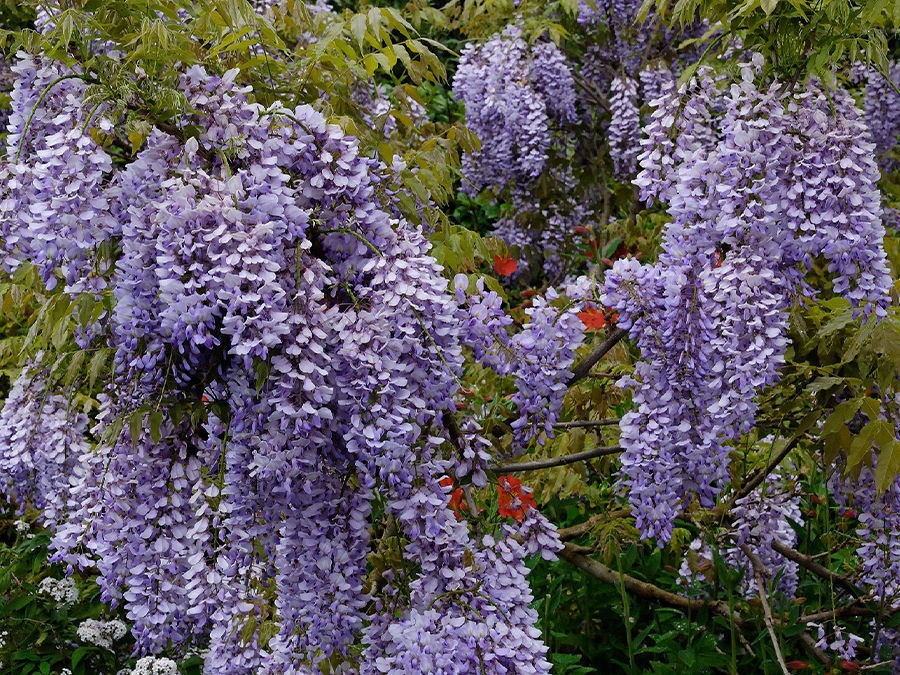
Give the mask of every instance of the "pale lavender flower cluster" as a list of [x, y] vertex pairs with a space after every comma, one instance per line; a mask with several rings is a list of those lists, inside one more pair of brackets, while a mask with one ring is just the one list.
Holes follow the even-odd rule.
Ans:
[[467, 277], [459, 274], [455, 280], [456, 293], [463, 309], [460, 316], [463, 343], [472, 348], [475, 358], [483, 365], [502, 375], [513, 375], [517, 389], [511, 400], [518, 408], [518, 416], [511, 424], [514, 434], [516, 453], [522, 453], [535, 438], [543, 445], [543, 435], [553, 438], [553, 425], [560, 415], [577, 349], [584, 340], [584, 326], [577, 314], [585, 299], [577, 293], [590, 285], [590, 281], [584, 276], [573, 286], [575, 295], [569, 294], [576, 301], [560, 308], [551, 303], [561, 297], [551, 286], [544, 295], [535, 297], [532, 305], [525, 310], [528, 320], [517, 333], [509, 334], [512, 319], [503, 311], [501, 298], [494, 291], [485, 291], [480, 281], [476, 284], [476, 293], [466, 298]]
[[553, 137], [553, 124], [561, 125], [576, 122], [574, 83], [564, 56], [553, 43], [543, 43], [531, 46], [523, 39], [521, 27], [510, 25], [500, 34], [479, 45], [470, 44], [464, 49], [453, 83], [453, 93], [465, 103], [467, 124], [481, 140], [481, 149], [463, 157], [464, 190], [472, 196], [487, 187], [500, 192], [507, 187], [531, 184], [544, 170]]
[[454, 280], [456, 298], [461, 307], [465, 307], [465, 313], [462, 319], [461, 328], [464, 341], [472, 349], [474, 358], [483, 365], [502, 375], [508, 374], [511, 367], [509, 351], [510, 336], [507, 328], [512, 325], [513, 319], [503, 310], [503, 300], [495, 291], [485, 290], [483, 278], [476, 281], [476, 293], [467, 296], [469, 281], [467, 274], [458, 274]]
[[795, 488], [790, 488], [782, 478], [772, 474], [764, 485], [744, 497], [737, 500], [731, 512], [734, 520], [729, 535], [733, 542], [726, 554], [726, 559], [734, 568], [743, 570], [742, 591], [748, 597], [756, 596], [759, 592], [754, 581], [755, 576], [758, 572], [742, 547], [746, 546], [756, 555], [764, 568], [762, 575], [768, 586], [774, 581], [777, 589], [787, 597], [794, 597], [797, 588], [799, 567], [797, 563], [786, 558], [772, 547], [774, 542], [795, 549], [797, 542], [797, 534], [791, 523], [802, 526], [803, 520], [799, 505], [799, 494]]
[[637, 158], [640, 148], [640, 117], [638, 103], [637, 83], [633, 79], [626, 77], [615, 77], [612, 82], [610, 88], [609, 101], [611, 116], [608, 132], [609, 153], [613, 163], [614, 173], [620, 179], [632, 178], [637, 168]]
[[[447, 546], [453, 536], [467, 538], [466, 532], [447, 509], [435, 510], [432, 505], [418, 503], [415, 507], [423, 511], [418, 519], [441, 533], [428, 548], [411, 543], [406, 552], [420, 555], [422, 562], [422, 574], [410, 584], [411, 593], [408, 599], [396, 594], [388, 600], [382, 618], [367, 629], [369, 648], [363, 659], [361, 673], [425, 672], [447, 674], [480, 672], [499, 675], [512, 672], [551, 673], [551, 664], [545, 659], [546, 651], [534, 626], [537, 614], [529, 605], [533, 598], [525, 579], [528, 571], [522, 560], [538, 552], [551, 561], [560, 547], [553, 525], [532, 509], [520, 524], [505, 526], [501, 537], [486, 535], [477, 541], [468, 541], [466, 550], [473, 560], [467, 564], [457, 546]], [[500, 612], [499, 607], [511, 608]]]
[[900, 607], [900, 477], [891, 482], [883, 493], [879, 494], [875, 486], [875, 476], [872, 467], [864, 466], [856, 479], [841, 475], [844, 466], [840, 462], [830, 482], [836, 501], [845, 508], [852, 508], [856, 511], [858, 524], [856, 531], [860, 541], [855, 553], [861, 560], [854, 580], [881, 605], [894, 608]]
[[900, 61], [894, 61], [889, 64], [888, 76], [890, 81], [884, 75], [872, 67], [866, 74], [866, 83], [863, 99], [866, 123], [873, 139], [881, 168], [885, 171], [892, 171], [898, 167], [898, 160], [888, 155], [897, 147], [900, 131], [900, 93], [897, 89], [900, 85]]
[[0, 492], [15, 504], [18, 513], [23, 513], [29, 507], [40, 511], [43, 522], [53, 528], [66, 518], [69, 477], [81, 455], [90, 449], [85, 437], [88, 425], [87, 416], [71, 408], [66, 397], [46, 390], [43, 377], [37, 369], [25, 368], [15, 381], [0, 414]]
[[639, 24], [636, 20], [641, 4], [640, 0], [582, 0], [579, 4], [578, 22], [591, 33], [599, 33], [603, 38], [599, 44], [592, 45], [585, 64], [595, 75], [592, 80], [604, 90], [615, 73], [624, 73], [630, 77], [635, 77], [645, 56], [646, 46], [653, 38], [650, 21]]
[[573, 236], [573, 232], [589, 223], [595, 214], [595, 204], [590, 195], [580, 189], [571, 165], [552, 166], [546, 175], [562, 194], [554, 194], [553, 199], [543, 199], [526, 189], [514, 189], [511, 194], [512, 205], [494, 225], [492, 235], [501, 239], [510, 247], [519, 248], [516, 272], [510, 277], [511, 282], [523, 279], [534, 282], [538, 274], [542, 274], [552, 283], [557, 283], [567, 271], [567, 254], [571, 253], [577, 240]]
[[515, 359], [513, 367], [517, 390], [512, 399], [518, 408], [519, 416], [512, 424], [515, 440], [521, 450], [536, 437], [542, 445], [541, 432], [552, 438], [554, 423], [558, 420], [565, 394], [568, 389], [569, 370], [574, 362], [576, 349], [584, 339], [584, 326], [577, 315], [577, 307], [561, 310], [549, 304], [559, 296], [551, 287], [543, 297], [535, 297], [532, 306], [525, 309], [529, 321], [512, 338], [510, 343]]
[[649, 105], [655, 107], [655, 102], [663, 96], [667, 87], [670, 83], [674, 85], [675, 77], [672, 69], [662, 64], [657, 63], [644, 68], [638, 73], [638, 77], [640, 84], [641, 94], [644, 102]]
[[[772, 586], [786, 597], [793, 597], [796, 592], [799, 569], [797, 563], [786, 558], [774, 549], [775, 542], [795, 549], [797, 542], [797, 534], [792, 524], [803, 525], [803, 519], [799, 504], [800, 496], [796, 488], [779, 476], [771, 474], [765, 484], [744, 497], [737, 499], [730, 513], [732, 521], [726, 531], [721, 534], [718, 544], [724, 563], [732, 569], [741, 571], [743, 575], [740, 588], [743, 595], [749, 598], [756, 597], [759, 593], [755, 576], [760, 573], [767, 588]], [[710, 544], [701, 536], [690, 544], [679, 570], [678, 582], [689, 596], [705, 595], [709, 578], [703, 574], [713, 567], [713, 553]], [[763, 569], [759, 570], [747, 554], [747, 550], [754, 554]]]
[[863, 643], [863, 638], [852, 633], [838, 624], [834, 624], [833, 629], [830, 634], [826, 630], [822, 624], [812, 622], [807, 625], [817, 629], [815, 646], [821, 650], [834, 652], [841, 659], [848, 661], [855, 659], [857, 655], [857, 647]]
[[636, 410], [623, 417], [622, 434], [624, 479], [641, 533], [667, 541], [675, 515], [693, 495], [704, 505], [711, 505], [727, 478], [729, 443], [754, 426], [756, 393], [777, 380], [787, 344], [788, 309], [799, 293], [810, 292], [803, 278], [815, 255], [823, 255], [829, 262], [835, 292], [847, 297], [866, 315], [884, 316], [892, 283], [884, 251], [877, 169], [861, 114], [845, 91], [824, 92], [816, 82], [798, 93], [759, 80], [760, 59], [742, 67], [740, 79], [723, 90], [705, 72], [677, 91], [669, 85], [650, 121], [640, 160], [642, 170], [635, 182], [648, 203], [660, 198], [673, 219], [666, 232], [658, 264], [643, 266], [633, 260], [619, 260], [606, 276], [603, 303], [619, 311], [619, 325], [628, 329], [643, 353], [632, 380], [622, 383], [634, 386]]
[[[0, 169], [0, 231], [7, 270], [27, 261], [37, 265], [48, 288], [54, 288], [60, 278], [74, 291], [95, 289], [100, 282], [94, 273], [94, 249], [101, 240], [118, 233], [118, 221], [110, 216], [111, 207], [103, 184], [112, 168], [111, 158], [90, 136], [85, 127], [88, 111], [82, 103], [86, 86], [75, 73], [41, 59], [20, 53], [12, 69], [16, 77], [7, 129], [6, 154], [9, 159]], [[100, 116], [99, 126], [106, 131], [112, 126]], [[66, 185], [64, 192], [55, 190], [57, 185]]]
[[[417, 599], [408, 607], [408, 618], [436, 609], [446, 618], [460, 609], [450, 600], [434, 604], [449, 569], [467, 589], [475, 572], [464, 564], [469, 553], [480, 557], [477, 583], [491, 594], [480, 606], [483, 641], [460, 641], [458, 659], [484, 658], [509, 671], [513, 664], [549, 673], [525, 578], [524, 557], [559, 545], [546, 522], [526, 545], [508, 533], [488, 543], [470, 540], [466, 524], [457, 521], [438, 479], [456, 468], [483, 484], [488, 446], [475, 427], [464, 425], [464, 447], [448, 454], [444, 415], [452, 415], [462, 362], [461, 306], [454, 298], [421, 229], [397, 217], [385, 166], [360, 154], [357, 143], [308, 106], [261, 108], [236, 81], [237, 70], [218, 77], [196, 66], [183, 73], [180, 84], [191, 110], [166, 132], [155, 129], [135, 159], [116, 169], [83, 131], [83, 100], [65, 79], [49, 113], [35, 104], [58, 69], [21, 58], [12, 120], [32, 118], [27, 151], [20, 158], [13, 138], [2, 171], [34, 181], [9, 178], [0, 226], [19, 237], [7, 248], [9, 266], [27, 261], [52, 238], [60, 253], [38, 261], [48, 282], [61, 273], [72, 292], [91, 272], [116, 300], [114, 310], [86, 334], [115, 348], [115, 374], [102, 395], [93, 435], [111, 439], [93, 447], [85, 441], [87, 420], [67, 413], [62, 399], [21, 379], [3, 413], [0, 455], [17, 483], [16, 501], [42, 507], [54, 531], [54, 560], [76, 567], [96, 566], [103, 600], [124, 609], [141, 655], [204, 646], [206, 673], [311, 672], [324, 661], [356, 659], [354, 646], [366, 643], [371, 665], [392, 657], [391, 646], [373, 626], [404, 622], [386, 608], [394, 593]], [[365, 587], [375, 497], [384, 502], [408, 546], [383, 594]], [[93, 247], [114, 237], [121, 248], [112, 270], [93, 269]], [[414, 653], [426, 653], [425, 634], [404, 632], [402, 643]], [[144, 672], [164, 672], [171, 666], [147, 655]], [[267, 617], [276, 621], [275, 636], [261, 632]], [[198, 424], [182, 411], [203, 411]], [[497, 303], [487, 299], [483, 311], [493, 313]], [[35, 443], [21, 434], [35, 429]], [[87, 207], [103, 211], [87, 219]], [[140, 424], [123, 424], [134, 413]]]

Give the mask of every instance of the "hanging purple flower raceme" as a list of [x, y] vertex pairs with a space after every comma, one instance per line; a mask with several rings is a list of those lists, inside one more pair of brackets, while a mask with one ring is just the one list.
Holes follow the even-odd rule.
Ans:
[[481, 140], [481, 149], [463, 157], [464, 192], [473, 196], [484, 188], [500, 191], [510, 186], [532, 183], [544, 171], [553, 134], [552, 124], [569, 124], [576, 120], [574, 84], [570, 71], [560, 50], [552, 42], [529, 46], [523, 37], [521, 27], [513, 25], [480, 45], [469, 45], [464, 49], [453, 83], [454, 95], [465, 103], [467, 124]]
[[[533, 598], [526, 582], [525, 558], [540, 552], [549, 560], [560, 547], [554, 528], [534, 510], [528, 512], [521, 523], [514, 526], [505, 525], [501, 537], [484, 536], [479, 542], [470, 540], [466, 531], [446, 507], [446, 495], [430, 497], [421, 494], [409, 503], [409, 510], [420, 510], [419, 517], [409, 517], [409, 523], [428, 523], [427, 530], [440, 534], [415, 538], [406, 549], [421, 559], [422, 573], [411, 582], [408, 602], [398, 594], [385, 609], [391, 609], [396, 618], [385, 612], [367, 631], [369, 646], [363, 660], [362, 673], [409, 672], [460, 673], [468, 672], [505, 673], [514, 672], [549, 673], [551, 667], [545, 658], [546, 650], [534, 625], [538, 615], [529, 606]], [[499, 607], [510, 608], [498, 613]]]
[[[730, 535], [734, 545], [727, 550], [725, 556], [731, 566], [744, 571], [741, 588], [745, 596], [754, 598], [759, 592], [754, 580], [756, 574], [761, 573], [767, 585], [776, 582], [778, 591], [789, 597], [793, 597], [797, 589], [799, 568], [797, 563], [786, 558], [772, 547], [776, 543], [795, 549], [797, 542], [797, 534], [792, 524], [803, 525], [803, 520], [799, 505], [799, 495], [796, 489], [791, 489], [783, 479], [773, 474], [768, 477], [765, 485], [737, 500], [731, 511], [733, 522]], [[744, 546], [756, 555], [765, 570], [760, 573], [746, 554]]]
[[[859, 111], [845, 92], [831, 92], [835, 110], [828, 112], [826, 95], [817, 83], [795, 93], [773, 85], [758, 89], [759, 59], [743, 67], [740, 80], [723, 91], [706, 73], [677, 90], [668, 87], [654, 112], [640, 158], [642, 170], [636, 181], [644, 200], [663, 200], [673, 220], [666, 231], [659, 263], [647, 267], [630, 260], [618, 261], [606, 276], [603, 303], [620, 312], [619, 325], [628, 329], [643, 353], [632, 380], [636, 409], [622, 420], [623, 478], [642, 534], [667, 542], [675, 515], [695, 495], [702, 505], [711, 505], [727, 479], [728, 444], [751, 429], [755, 420], [754, 394], [777, 381], [787, 343], [787, 311], [798, 294], [809, 292], [803, 276], [815, 255], [825, 255], [834, 278], [834, 290], [851, 300], [863, 314], [885, 315], [891, 281], [885, 257], [877, 187], [877, 171]], [[669, 135], [673, 127], [680, 132], [674, 142]], [[802, 141], [792, 131], [803, 129]]]
[[900, 134], [900, 93], [897, 89], [900, 85], [900, 61], [894, 61], [889, 64], [888, 72], [884, 74], [873, 68], [869, 69], [865, 74], [866, 81], [863, 100], [866, 123], [876, 147], [879, 163], [884, 172], [897, 169], [898, 160], [887, 155], [896, 148]]
[[635, 174], [640, 138], [640, 120], [638, 102], [637, 84], [633, 79], [625, 77], [615, 77], [611, 83], [609, 101], [611, 112], [611, 120], [608, 132], [609, 151], [613, 162], [614, 174], [621, 179], [628, 179]]
[[[359, 154], [358, 144], [308, 106], [264, 109], [250, 101], [234, 70], [220, 77], [194, 67], [180, 78], [191, 111], [165, 132], [154, 129], [135, 158], [117, 171], [79, 134], [58, 132], [61, 149], [70, 141], [85, 155], [74, 164], [103, 167], [82, 183], [50, 165], [41, 194], [15, 193], [16, 204], [59, 205], [73, 184], [109, 217], [95, 219], [88, 238], [70, 228], [53, 231], [66, 252], [40, 261], [48, 282], [61, 272], [73, 291], [88, 274], [93, 246], [116, 237], [120, 251], [112, 270], [92, 271], [116, 301], [113, 311], [81, 336], [115, 348], [115, 376], [107, 383], [93, 436], [105, 439], [92, 448], [84, 440], [86, 420], [68, 426], [73, 453], [39, 460], [71, 475], [68, 490], [46, 495], [47, 518], [54, 524], [54, 559], [73, 567], [96, 566], [103, 600], [122, 606], [133, 625], [138, 653], [206, 646], [205, 673], [316, 672], [322, 662], [353, 664], [360, 642], [376, 644], [368, 627], [393, 618], [372, 613], [388, 599], [366, 585], [374, 499], [379, 499], [408, 542], [407, 560], [388, 574], [411, 584], [418, 596], [409, 613], [426, 612], [447, 562], [465, 578], [468, 554], [487, 555], [453, 514], [438, 479], [452, 471], [485, 485], [488, 448], [475, 423], [465, 425], [458, 445], [448, 456], [446, 418], [454, 413], [464, 345], [460, 318], [466, 311], [452, 295], [421, 229], [400, 218], [385, 166]], [[494, 617], [476, 631], [486, 631], [481, 656], [505, 665], [533, 662], [537, 673], [549, 670], [524, 577], [523, 557], [558, 545], [548, 525], [532, 547], [504, 535], [494, 543], [505, 551], [496, 571], [481, 564], [478, 583], [498, 589], [480, 610]], [[31, 116], [43, 133], [58, 134], [53, 126], [85, 119], [76, 95], [67, 92], [48, 118], [33, 92], [36, 66], [21, 67], [16, 120]], [[30, 260], [47, 236], [20, 226], [18, 213], [6, 202], [1, 227], [24, 234], [9, 248], [10, 266]], [[23, 384], [5, 415], [34, 417], [38, 396]], [[14, 433], [0, 452], [22, 470], [38, 460], [26, 458]], [[51, 393], [52, 416], [37, 435], [60, 440], [60, 398]], [[484, 298], [481, 313], [497, 313], [496, 299]], [[32, 171], [10, 157], [3, 171]]]
[[[852, 579], [863, 589], [873, 602], [889, 611], [896, 611], [900, 606], [900, 478], [895, 478], [881, 494], [876, 486], [875, 472], [871, 466], [864, 465], [856, 478], [843, 474], [847, 460], [840, 458], [828, 483], [834, 497], [848, 518], [855, 515], [857, 526], [855, 532], [859, 539], [855, 553], [860, 561]], [[885, 627], [879, 634], [878, 643], [874, 645], [874, 653], [892, 659], [894, 668], [900, 666], [900, 632]], [[823, 627], [819, 626], [821, 648], [839, 652], [855, 646], [846, 643], [840, 626], [835, 623], [832, 637], [827, 638]], [[896, 434], [900, 434], [900, 395], [885, 402]]]
[[[77, 73], [21, 52], [12, 68], [16, 78], [13, 89], [6, 141], [6, 160], [0, 170], [0, 228], [5, 256], [4, 267], [8, 270], [28, 261], [36, 265], [49, 289], [55, 288], [60, 277], [70, 291], [99, 290], [103, 282], [95, 274], [93, 257], [95, 246], [119, 230], [118, 221], [109, 215], [110, 206], [104, 191], [104, 183], [112, 170], [111, 158], [91, 137], [86, 128], [89, 112], [84, 100], [86, 86]], [[100, 113], [98, 125], [108, 132], [113, 126]]]
[[14, 382], [0, 414], [0, 489], [7, 499], [11, 500], [20, 514], [30, 507], [40, 511], [42, 521], [51, 529], [66, 519], [69, 477], [80, 456], [89, 449], [85, 438], [88, 422], [86, 415], [74, 409], [65, 397], [47, 390], [43, 376], [38, 368], [25, 368]]
[[584, 339], [584, 327], [577, 315], [578, 305], [561, 310], [549, 304], [559, 296], [551, 287], [543, 298], [535, 297], [533, 306], [525, 310], [529, 321], [512, 338], [510, 344], [514, 359], [512, 371], [516, 379], [517, 390], [512, 399], [518, 408], [519, 416], [512, 424], [517, 447], [522, 450], [543, 432], [549, 437], [553, 437], [553, 425], [559, 417], [564, 396], [568, 389], [569, 370], [574, 362], [576, 349]]

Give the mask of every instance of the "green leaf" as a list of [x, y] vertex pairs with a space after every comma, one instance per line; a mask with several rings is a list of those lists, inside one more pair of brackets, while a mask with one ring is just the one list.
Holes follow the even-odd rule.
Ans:
[[161, 427], [163, 419], [162, 411], [156, 410], [150, 414], [150, 431], [151, 437], [154, 443], [159, 443], [161, 436]]
[[73, 669], [77, 668], [77, 667], [81, 662], [91, 651], [88, 647], [78, 647], [72, 654], [71, 661], [71, 665]]
[[366, 14], [355, 14], [350, 21], [350, 26], [351, 32], [361, 48], [365, 40], [367, 25]]
[[875, 480], [876, 490], [882, 494], [900, 473], [900, 442], [895, 438], [891, 438], [889, 442], [881, 447], [875, 470]]
[[255, 615], [251, 615], [248, 619], [241, 631], [241, 637], [242, 643], [246, 645], [250, 643], [256, 633], [257, 623], [257, 619]]
[[847, 455], [847, 471], [852, 470], [863, 461], [868, 459], [873, 446], [873, 442], [876, 430], [876, 422], [867, 423], [862, 429], [859, 434], [855, 436], [851, 442]]
[[820, 433], [822, 437], [835, 433], [848, 422], [852, 419], [854, 415], [858, 412], [863, 402], [862, 398], [857, 398], [843, 402], [836, 406], [825, 422]]
[[104, 348], [98, 350], [91, 359], [88, 368], [88, 385], [89, 389], [93, 390], [95, 384], [106, 363], [109, 351], [108, 349]]
[[841, 377], [821, 376], [818, 377], [805, 388], [806, 393], [812, 394], [829, 389], [837, 385], [845, 383], [846, 379]]
[[136, 445], [140, 437], [143, 424], [143, 418], [144, 416], [143, 411], [139, 410], [132, 413], [129, 417], [129, 429], [132, 445]]

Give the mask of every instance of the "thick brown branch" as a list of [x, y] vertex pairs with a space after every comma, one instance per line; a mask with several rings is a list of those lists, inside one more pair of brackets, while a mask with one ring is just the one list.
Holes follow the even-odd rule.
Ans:
[[573, 367], [572, 371], [572, 375], [567, 384], [571, 386], [588, 375], [591, 369], [597, 363], [620, 341], [629, 334], [627, 331], [621, 328], [615, 328], [606, 339], [594, 351]]
[[846, 589], [852, 594], [857, 597], [861, 596], [861, 591], [846, 577], [835, 573], [826, 567], [818, 563], [814, 559], [791, 548], [776, 540], [772, 544], [773, 549], [790, 560], [816, 575]]
[[831, 666], [832, 661], [825, 652], [818, 648], [815, 640], [810, 633], [805, 631], [800, 634], [800, 639], [807, 648], [819, 662], [826, 666]]
[[596, 560], [581, 553], [582, 547], [566, 542], [559, 556], [588, 574], [606, 583], [613, 585], [623, 585], [626, 591], [636, 596], [687, 612], [706, 608], [719, 615], [732, 619], [737, 626], [744, 622], [736, 613], [732, 613], [727, 604], [719, 601], [709, 601], [701, 599], [691, 599], [662, 589], [650, 583], [639, 580], [626, 574], [621, 574]]
[[608, 447], [599, 447], [568, 455], [515, 463], [489, 466], [488, 469], [496, 473], [510, 473], [532, 471], [566, 465], [599, 457], [621, 453], [623, 449], [617, 445]]

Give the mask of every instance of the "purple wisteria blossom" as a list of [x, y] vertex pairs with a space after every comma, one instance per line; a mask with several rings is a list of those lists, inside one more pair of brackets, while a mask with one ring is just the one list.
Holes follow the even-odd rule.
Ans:
[[464, 50], [453, 83], [454, 94], [465, 103], [467, 124], [481, 140], [481, 149], [463, 157], [464, 190], [472, 196], [486, 187], [499, 192], [507, 187], [532, 183], [544, 171], [553, 134], [553, 125], [570, 124], [576, 121], [574, 83], [568, 66], [558, 47], [551, 43], [528, 44], [522, 36], [522, 28], [511, 24], [500, 34], [479, 45], [469, 45]]
[[620, 312], [619, 325], [628, 329], [643, 353], [632, 379], [622, 384], [634, 386], [636, 409], [622, 420], [624, 487], [628, 490], [641, 534], [667, 542], [675, 515], [691, 497], [709, 507], [726, 482], [729, 444], [754, 426], [756, 393], [777, 381], [787, 345], [788, 310], [796, 297], [809, 291], [804, 276], [816, 255], [824, 255], [832, 275], [834, 292], [847, 297], [863, 315], [884, 316], [892, 282], [886, 262], [875, 161], [862, 116], [846, 91], [825, 92], [817, 82], [797, 91], [758, 82], [762, 61], [756, 57], [727, 88], [704, 72], [678, 90], [668, 84], [642, 141], [641, 172], [636, 180], [642, 199], [663, 201], [673, 219], [666, 231], [658, 264], [643, 266], [633, 260], [619, 260], [606, 276], [603, 303]]
[[[550, 672], [525, 577], [524, 558], [559, 548], [552, 526], [537, 515], [487, 541], [471, 539], [466, 522], [457, 521], [439, 479], [452, 473], [484, 487], [490, 447], [474, 421], [466, 422], [455, 446], [444, 421], [454, 413], [465, 342], [460, 318], [470, 312], [472, 330], [498, 310], [497, 299], [486, 295], [465, 308], [442, 275], [422, 229], [400, 218], [394, 179], [385, 165], [361, 154], [357, 142], [309, 106], [262, 108], [237, 81], [237, 70], [218, 75], [193, 66], [179, 80], [190, 111], [164, 130], [153, 129], [138, 155], [118, 168], [87, 132], [82, 83], [74, 74], [23, 55], [17, 66], [0, 213], [7, 267], [36, 262], [49, 288], [61, 279], [69, 292], [109, 290], [114, 308], [80, 333], [82, 343], [114, 348], [114, 373], [101, 396], [93, 429], [57, 392], [44, 392], [41, 377], [20, 377], [4, 410], [0, 447], [4, 486], [20, 507], [36, 505], [54, 531], [52, 557], [70, 568], [94, 566], [103, 600], [124, 609], [140, 655], [204, 648], [206, 673], [319, 672], [338, 661], [355, 671], [391, 659], [390, 634], [412, 654], [428, 653], [420, 634], [374, 629], [427, 619], [437, 601], [442, 618], [458, 613], [440, 591], [452, 569], [457, 591], [476, 582], [487, 599], [473, 598], [483, 617], [457, 634], [481, 640], [460, 642], [456, 660], [488, 659], [501, 673], [523, 664], [534, 672]], [[376, 500], [405, 542], [405, 554], [382, 589], [366, 583]], [[94, 249], [115, 240], [117, 253], [111, 269], [97, 268]], [[410, 601], [403, 617], [383, 610], [400, 591]], [[503, 319], [482, 336], [482, 358], [490, 359], [489, 333], [506, 330]], [[443, 635], [439, 658], [456, 644], [451, 631]], [[361, 644], [373, 653], [366, 665], [354, 663]]]

